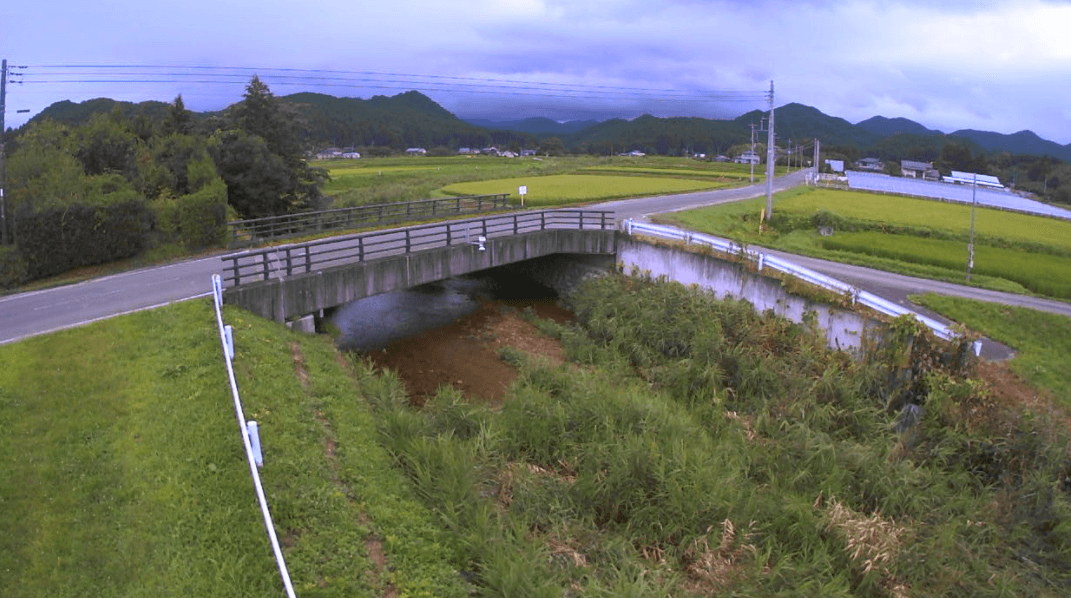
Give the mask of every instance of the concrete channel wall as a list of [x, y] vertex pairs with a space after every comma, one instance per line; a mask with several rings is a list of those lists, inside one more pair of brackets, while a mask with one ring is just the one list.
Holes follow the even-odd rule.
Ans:
[[719, 298], [733, 298], [747, 300], [760, 313], [769, 310], [794, 322], [803, 323], [807, 313], [813, 312], [816, 326], [825, 336], [830, 347], [843, 350], [857, 351], [875, 339], [884, 329], [884, 323], [877, 319], [846, 309], [790, 294], [783, 287], [780, 280], [750, 271], [741, 263], [702, 253], [695, 253], [676, 248], [652, 244], [622, 234], [617, 243], [617, 260], [626, 273], [637, 271], [688, 285], [694, 284], [710, 291]]

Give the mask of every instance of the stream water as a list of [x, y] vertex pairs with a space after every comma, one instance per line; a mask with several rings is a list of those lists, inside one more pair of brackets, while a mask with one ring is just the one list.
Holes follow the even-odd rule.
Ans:
[[417, 337], [423, 333], [443, 327], [475, 312], [489, 301], [505, 301], [518, 308], [555, 301], [557, 296], [554, 291], [509, 267], [483, 271], [469, 276], [457, 277], [401, 291], [386, 293], [351, 302], [339, 307], [331, 317], [331, 323], [341, 332], [337, 342], [341, 349], [360, 352], [379, 351], [398, 341]]

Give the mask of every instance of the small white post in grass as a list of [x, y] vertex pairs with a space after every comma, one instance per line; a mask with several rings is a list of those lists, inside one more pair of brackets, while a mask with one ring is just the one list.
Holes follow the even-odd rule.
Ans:
[[521, 205], [523, 208], [524, 204], [524, 198], [527, 193], [527, 187], [526, 185], [522, 185], [518, 187], [518, 193], [521, 199]]
[[254, 420], [247, 420], [247, 431], [249, 438], [251, 447], [257, 467], [263, 467], [263, 459], [261, 445], [259, 437], [258, 423]]

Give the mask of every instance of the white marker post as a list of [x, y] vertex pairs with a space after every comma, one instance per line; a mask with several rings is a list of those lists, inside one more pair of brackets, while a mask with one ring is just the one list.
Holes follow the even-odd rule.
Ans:
[[520, 195], [521, 201], [521, 205], [523, 208], [524, 204], [524, 197], [527, 193], [527, 187], [526, 185], [522, 185], [518, 187], [518, 194]]

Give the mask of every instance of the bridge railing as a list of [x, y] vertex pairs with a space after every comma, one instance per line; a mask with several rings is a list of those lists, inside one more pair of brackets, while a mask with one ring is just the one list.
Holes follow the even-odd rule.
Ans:
[[487, 239], [554, 229], [611, 230], [615, 228], [614, 212], [600, 210], [564, 209], [514, 213], [471, 219], [448, 221], [412, 227], [340, 236], [302, 243], [246, 251], [224, 256], [224, 284], [229, 287], [247, 283], [311, 272], [340, 264], [366, 261], [449, 246], [471, 244], [482, 249]]
[[485, 212], [509, 208], [508, 194], [463, 196], [332, 209], [227, 222], [231, 246], [235, 247], [268, 240], [280, 239], [318, 232], [401, 222], [408, 220]]
[[[740, 256], [756, 263], [756, 267], [760, 271], [765, 267], [790, 275], [813, 285], [847, 297], [854, 304], [863, 305], [879, 313], [893, 317], [910, 314], [933, 331], [936, 337], [949, 341], [959, 338], [959, 334], [949, 327], [934, 319], [901, 306], [864, 290], [859, 289], [849, 284], [783, 259], [751, 249], [731, 241], [698, 233], [683, 231], [675, 228], [637, 222], [630, 219], [625, 222], [625, 230], [630, 235], [636, 233], [667, 238], [710, 247], [722, 253]], [[981, 342], [976, 340], [973, 347], [976, 355], [980, 354]]]

